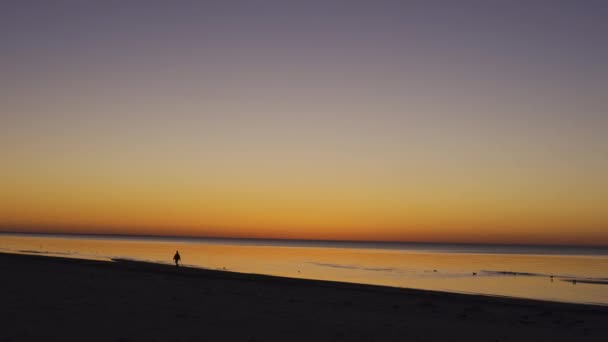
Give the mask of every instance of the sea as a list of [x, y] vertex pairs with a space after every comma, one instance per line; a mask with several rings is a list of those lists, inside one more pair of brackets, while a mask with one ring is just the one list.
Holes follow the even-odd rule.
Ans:
[[523, 298], [553, 301], [608, 305], [608, 247], [458, 244], [377, 242], [310, 241], [133, 236], [0, 233], [0, 252], [111, 261], [121, 259], [171, 264], [174, 253], [179, 250], [183, 265], [198, 268], [298, 278], [326, 280], [460, 293]]

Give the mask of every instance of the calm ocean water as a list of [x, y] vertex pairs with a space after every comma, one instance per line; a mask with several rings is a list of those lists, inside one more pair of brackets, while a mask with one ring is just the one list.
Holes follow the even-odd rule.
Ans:
[[184, 264], [195, 267], [301, 278], [330, 280], [465, 293], [474, 293], [569, 302], [578, 302], [608, 305], [608, 248], [602, 247], [487, 245], [308, 241], [188, 238], [134, 237], [112, 236], [24, 234], [1, 233], [0, 238], [0, 252], [32, 254], [103, 260], [122, 258], [170, 264], [174, 251], [179, 250]]

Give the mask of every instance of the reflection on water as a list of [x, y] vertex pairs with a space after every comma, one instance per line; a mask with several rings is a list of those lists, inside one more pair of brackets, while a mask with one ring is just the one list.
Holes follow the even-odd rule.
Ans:
[[461, 245], [457, 250], [452, 246], [417, 249], [402, 246], [398, 249], [378, 248], [373, 244], [352, 246], [341, 245], [333, 247], [326, 242], [321, 246], [299, 242], [292, 246], [283, 241], [273, 246], [266, 242], [258, 246], [254, 240], [233, 243], [229, 240], [204, 240], [98, 237], [43, 236], [2, 234], [0, 238], [0, 252], [47, 254], [57, 256], [106, 260], [121, 258], [141, 260], [170, 264], [175, 250], [179, 250], [184, 264], [197, 267], [302, 278], [318, 279], [468, 293], [473, 293], [564, 301], [608, 304], [608, 255], [602, 249], [574, 256], [571, 249], [559, 255], [553, 246], [547, 255], [535, 254], [516, 254], [509, 250], [498, 253], [488, 253], [492, 247], [471, 247], [469, 254]]

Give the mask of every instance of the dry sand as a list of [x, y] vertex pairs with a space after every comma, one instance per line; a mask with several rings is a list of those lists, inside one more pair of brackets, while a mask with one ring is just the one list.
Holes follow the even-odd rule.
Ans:
[[467, 295], [319, 281], [302, 280], [185, 268], [176, 269], [168, 266], [127, 261], [105, 262], [22, 255], [0, 254], [1, 279], [0, 292], [0, 341], [336, 341], [608, 341], [608, 307]]

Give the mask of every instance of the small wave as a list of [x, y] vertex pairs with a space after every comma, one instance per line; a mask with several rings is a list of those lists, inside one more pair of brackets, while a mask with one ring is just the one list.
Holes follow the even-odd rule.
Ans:
[[524, 272], [503, 271], [483, 270], [480, 271], [480, 272], [487, 275], [499, 275], [520, 276], [527, 276], [546, 277], [551, 277], [551, 275], [538, 273]]
[[587, 284], [602, 285], [608, 285], [608, 279], [606, 278], [564, 278], [559, 280], [562, 280], [560, 281], [570, 282], [574, 284], [581, 283]]
[[360, 267], [351, 265], [334, 264], [330, 263], [311, 262], [307, 262], [308, 264], [312, 264], [318, 266], [335, 268], [348, 269], [361, 269]]
[[16, 252], [22, 253], [35, 254], [39, 254], [58, 255], [70, 255], [73, 253], [63, 252], [58, 252], [44, 251], [26, 250], [19, 250]]
[[523, 272], [501, 271], [492, 271], [482, 270], [481, 272], [487, 275], [493, 275], [518, 276], [541, 277], [562, 280], [560, 281], [570, 282], [574, 284], [579, 283], [591, 284], [602, 285], [608, 285], [608, 278], [579, 277], [568, 275], [558, 275], [538, 273]]
[[353, 265], [335, 264], [331, 263], [311, 262], [306, 262], [309, 264], [315, 265], [317, 266], [334, 268], [345, 269], [362, 270], [366, 271], [385, 272], [391, 272], [395, 270], [392, 268], [384, 268], [364, 267]]
[[392, 268], [361, 268], [364, 270], [372, 271], [387, 272], [391, 272], [395, 270]]

